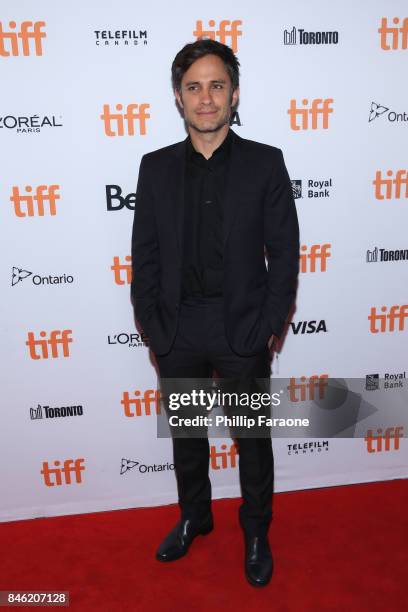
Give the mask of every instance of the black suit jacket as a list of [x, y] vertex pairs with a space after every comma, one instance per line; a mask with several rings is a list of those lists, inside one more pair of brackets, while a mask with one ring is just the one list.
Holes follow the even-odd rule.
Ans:
[[[299, 228], [291, 184], [280, 149], [241, 138], [234, 131], [224, 199], [223, 246], [224, 285], [223, 293], [226, 336], [233, 350], [240, 355], [249, 356], [263, 350], [272, 333], [280, 336], [295, 295], [299, 261]], [[136, 317], [149, 337], [151, 349], [159, 355], [169, 352], [176, 334], [180, 301], [181, 283], [184, 189], [186, 140], [144, 155], [140, 163], [132, 236], [132, 258], [133, 276], [131, 294]], [[267, 252], [268, 269], [265, 264], [264, 246]]]

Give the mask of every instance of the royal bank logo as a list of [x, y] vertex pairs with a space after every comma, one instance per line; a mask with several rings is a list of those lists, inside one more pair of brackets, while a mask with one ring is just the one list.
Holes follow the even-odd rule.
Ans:
[[389, 122], [394, 123], [403, 123], [408, 121], [408, 114], [405, 112], [397, 112], [393, 110], [376, 102], [372, 102], [370, 109], [368, 122], [370, 123], [374, 121], [380, 117], [385, 117]]
[[[331, 190], [333, 186], [332, 178], [324, 179], [315, 179], [313, 178], [306, 181], [300, 180], [291, 180], [294, 199], [299, 199], [304, 197], [303, 192], [304, 191], [306, 198], [322, 199], [329, 198], [331, 194]], [[303, 184], [305, 184], [305, 189], [303, 190]]]
[[140, 463], [139, 461], [131, 460], [126, 458], [122, 458], [121, 463], [120, 471], [120, 475], [123, 475], [132, 470], [142, 474], [167, 471], [174, 471], [174, 464], [168, 462], [160, 464], [150, 464]]
[[329, 452], [329, 440], [320, 440], [318, 441], [313, 441], [289, 444], [287, 444], [287, 454], [292, 455], [319, 454], [323, 452]]
[[99, 47], [131, 47], [133, 48], [142, 45], [148, 45], [148, 35], [146, 29], [122, 29], [112, 30], [108, 29], [102, 30], [94, 30], [95, 45]]
[[366, 390], [372, 391], [382, 389], [386, 391], [398, 389], [403, 389], [407, 387], [407, 379], [406, 370], [401, 372], [386, 372], [380, 377], [379, 373], [374, 374], [366, 375], [366, 384], [365, 386]]
[[295, 26], [290, 30], [284, 30], [284, 45], [323, 45], [338, 44], [339, 36], [338, 31], [307, 31], [301, 28], [296, 28]]
[[387, 250], [383, 248], [378, 248], [377, 246], [370, 250], [366, 250], [366, 263], [388, 262], [403, 261], [408, 261], [408, 249]]
[[372, 391], [377, 390], [380, 388], [379, 383], [379, 375], [377, 372], [376, 374], [372, 374], [366, 375], [366, 380], [365, 389], [369, 391]]
[[295, 200], [303, 197], [302, 192], [302, 180], [291, 180], [293, 196]]
[[31, 282], [34, 286], [57, 285], [65, 284], [69, 284], [73, 283], [74, 279], [72, 275], [67, 274], [57, 275], [39, 275], [25, 269], [13, 266], [12, 269], [11, 279], [11, 283], [12, 287], [13, 287], [27, 279], [30, 278]]

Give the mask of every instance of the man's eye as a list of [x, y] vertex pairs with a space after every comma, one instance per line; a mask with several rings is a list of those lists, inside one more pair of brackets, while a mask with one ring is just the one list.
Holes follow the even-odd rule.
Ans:
[[198, 88], [195, 86], [189, 86], [188, 89], [190, 91], [196, 90]]
[[223, 88], [222, 84], [214, 84], [214, 88], [218, 89], [222, 89]]

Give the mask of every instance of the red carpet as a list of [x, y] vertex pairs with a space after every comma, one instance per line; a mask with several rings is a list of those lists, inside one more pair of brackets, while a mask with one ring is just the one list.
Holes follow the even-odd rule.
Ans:
[[201, 610], [209, 612], [251, 610], [255, 612], [354, 611], [408, 611], [407, 579], [408, 561], [408, 480], [394, 481], [276, 494], [270, 539], [274, 553], [276, 570], [270, 585], [263, 589], [256, 589], [247, 584], [243, 574], [243, 541], [237, 518], [238, 499], [214, 502], [215, 529], [210, 535], [196, 539], [187, 557], [166, 565], [157, 561], [153, 556], [158, 543], [178, 519], [177, 506], [107, 512], [0, 524], [2, 562], [0, 590], [65, 590], [70, 592], [71, 604], [68, 610], [107, 612]]

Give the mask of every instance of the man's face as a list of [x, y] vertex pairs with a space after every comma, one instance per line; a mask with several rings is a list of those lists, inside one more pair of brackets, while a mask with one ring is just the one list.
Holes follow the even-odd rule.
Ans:
[[206, 55], [193, 63], [184, 75], [182, 79], [180, 92], [174, 91], [178, 103], [184, 112], [184, 118], [188, 126], [201, 133], [216, 132], [229, 122], [231, 113], [231, 106], [235, 106], [238, 100], [239, 90], [232, 91], [231, 80], [223, 62], [217, 55]]

